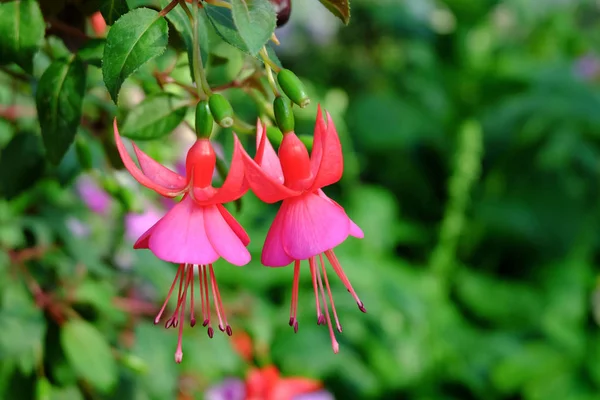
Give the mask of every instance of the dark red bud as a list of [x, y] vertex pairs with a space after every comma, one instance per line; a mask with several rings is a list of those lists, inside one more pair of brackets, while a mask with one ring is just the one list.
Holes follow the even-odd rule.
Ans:
[[291, 14], [291, 0], [270, 0], [274, 7], [277, 15], [277, 27], [283, 26], [289, 19]]

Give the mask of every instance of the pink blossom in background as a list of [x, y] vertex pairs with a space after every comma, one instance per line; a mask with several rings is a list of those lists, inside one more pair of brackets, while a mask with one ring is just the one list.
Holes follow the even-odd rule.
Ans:
[[109, 194], [104, 191], [90, 176], [82, 175], [78, 179], [75, 185], [76, 186], [76, 190], [82, 200], [90, 210], [98, 214], [105, 215], [109, 210], [112, 204], [112, 199]]
[[151, 227], [163, 216], [163, 213], [153, 206], [148, 205], [143, 213], [128, 213], [125, 217], [125, 236], [129, 241], [134, 242]]
[[205, 396], [205, 400], [244, 400], [246, 396], [245, 384], [242, 380], [233, 378], [227, 378], [217, 385], [213, 386], [206, 391]]
[[84, 223], [79, 219], [74, 217], [70, 217], [65, 222], [68, 229], [75, 237], [87, 237], [90, 233], [90, 229], [88, 225]]

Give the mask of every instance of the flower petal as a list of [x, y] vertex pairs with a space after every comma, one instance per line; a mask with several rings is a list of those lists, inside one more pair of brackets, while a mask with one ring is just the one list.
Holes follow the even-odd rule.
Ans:
[[[333, 184], [341, 179], [343, 172], [343, 157], [341, 145], [334, 123], [329, 113], [327, 113], [327, 129], [323, 131], [320, 139], [321, 145], [321, 158], [316, 175], [310, 190], [315, 190]], [[319, 151], [314, 155], [318, 158]]]
[[204, 208], [204, 222], [207, 235], [209, 240], [213, 247], [219, 255], [232, 264], [239, 266], [243, 266], [249, 262], [251, 258], [250, 254], [240, 239], [225, 220], [216, 206], [208, 206]]
[[233, 134], [234, 142], [234, 150], [231, 163], [228, 174], [221, 188], [218, 188], [214, 196], [207, 200], [210, 204], [225, 203], [233, 201], [241, 197], [248, 189], [244, 176], [244, 163], [240, 149], [243, 149], [236, 134]]
[[157, 162], [145, 153], [134, 143], [132, 144], [142, 171], [144, 174], [154, 182], [166, 188], [181, 191], [187, 186], [187, 182], [186, 178]]
[[239, 141], [236, 141], [235, 145], [239, 147], [240, 152], [243, 158], [245, 171], [245, 177], [252, 190], [258, 198], [267, 203], [273, 203], [289, 197], [299, 196], [300, 192], [289, 189], [264, 171], [246, 152]]
[[313, 137], [313, 145], [311, 155], [311, 171], [314, 177], [316, 176], [322, 159], [323, 149], [323, 138], [327, 132], [327, 127], [324, 121], [320, 104], [318, 106], [316, 120]]
[[241, 241], [246, 246], [250, 243], [250, 239], [248, 235], [244, 229], [222, 204], [217, 204], [217, 207], [221, 213], [221, 214], [230, 227], [236, 234]]
[[[364, 238], [364, 234], [361, 228], [351, 219], [350, 220], [350, 230], [349, 234], [354, 237], [360, 238]], [[327, 196], [325, 194], [322, 189], [318, 189], [317, 194], [321, 197], [334, 204], [345, 212], [344, 208], [336, 202]]]
[[256, 144], [257, 150], [255, 158], [256, 162], [267, 175], [275, 179], [277, 182], [282, 184], [284, 181], [284, 177], [280, 161], [266, 134], [266, 127], [260, 123], [258, 119], [257, 124]]
[[204, 220], [204, 207], [197, 205], [189, 196], [185, 196], [182, 200], [169, 211], [151, 230], [148, 241], [148, 247], [157, 257], [163, 260], [175, 263], [208, 264], [215, 262], [219, 257], [208, 238]]
[[321, 383], [313, 379], [297, 377], [292, 377], [290, 378], [286, 378], [280, 379], [272, 389], [270, 398], [275, 399], [281, 399], [294, 400], [296, 396], [313, 392], [315, 392], [322, 387]]
[[283, 245], [282, 239], [284, 222], [288, 201], [284, 201], [273, 222], [267, 234], [261, 256], [261, 263], [266, 266], [275, 267], [288, 266], [293, 260], [285, 251]]
[[180, 194], [179, 191], [167, 188], [155, 182], [144, 174], [136, 165], [128, 153], [118, 131], [117, 122], [116, 117], [113, 124], [114, 130], [114, 136], [116, 145], [121, 158], [126, 168], [137, 181], [144, 186], [166, 197], [174, 197]]
[[343, 209], [313, 193], [308, 193], [298, 198], [290, 200], [285, 210], [284, 225], [282, 234], [283, 246], [287, 254], [294, 259], [303, 260], [335, 247], [344, 241], [350, 233], [350, 221]]

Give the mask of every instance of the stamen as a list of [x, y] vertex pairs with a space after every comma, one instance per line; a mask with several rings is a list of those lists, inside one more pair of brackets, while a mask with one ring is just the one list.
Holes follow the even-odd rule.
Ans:
[[343, 270], [333, 250], [326, 250], [325, 254], [339, 278], [340, 278], [357, 303], [359, 309], [364, 313], [366, 313], [366, 310], [362, 302], [357, 295], [352, 286], [349, 280]]
[[188, 283], [192, 280], [193, 276], [193, 264], [188, 270], [188, 276], [186, 280], [186, 285], [184, 286], [183, 295], [182, 297], [184, 300], [181, 305], [181, 309], [179, 319], [181, 323], [179, 324], [178, 341], [176, 350], [175, 355], [175, 359], [176, 363], [181, 363], [183, 355], [182, 348], [182, 341], [183, 329], [184, 325], [183, 320], [185, 317], [185, 307], [186, 303], [185, 300], [187, 293]]
[[316, 271], [317, 273], [314, 256], [309, 259], [309, 264], [315, 295], [316, 304], [317, 318], [317, 325], [320, 325], [325, 322], [322, 312], [318, 293]]
[[320, 271], [317, 270], [317, 274], [318, 284], [320, 291], [322, 300], [324, 305], [327, 324], [329, 330], [330, 336], [332, 342], [332, 346], [334, 353], [338, 353], [339, 349], [339, 345], [336, 339], [332, 326], [329, 312], [329, 308], [326, 303], [325, 293], [321, 277]]
[[223, 305], [218, 287], [212, 264], [209, 264], [209, 266], [213, 296], [215, 303], [215, 308], [219, 321], [219, 329], [224, 332], [226, 332], [230, 337], [232, 334], [232, 329], [228, 323]]
[[178, 327], [178, 316], [180, 305], [181, 307], [182, 300], [183, 280], [184, 282], [186, 272], [187, 264], [182, 264], [182, 271], [179, 277], [179, 282], [178, 297], [176, 307], [171, 317], [167, 320], [165, 324], [165, 328], [174, 327]]
[[298, 328], [297, 315], [298, 289], [299, 283], [300, 261], [296, 259], [294, 266], [294, 274], [292, 291], [292, 295], [290, 311], [290, 316], [289, 325], [294, 327], [294, 331], [297, 332]]
[[162, 315], [169, 301], [178, 278], [180, 273], [182, 270], [183, 264], [179, 264], [181, 265], [179, 266], [175, 277], [170, 288], [165, 300], [160, 310], [154, 320], [155, 325], [159, 323]]
[[194, 265], [192, 265], [190, 269], [189, 274], [188, 284], [191, 285], [191, 291], [190, 312], [190, 326], [193, 327], [195, 326], [196, 322], [194, 307], [194, 279], [193, 273]]
[[331, 306], [336, 324], [336, 329], [337, 327], [338, 332], [342, 333], [342, 328], [338, 318], [333, 298], [328, 280], [323, 258], [322, 254], [319, 255], [320, 259], [321, 269], [323, 274], [325, 283], [327, 290]]
[[209, 297], [209, 291], [207, 271], [206, 265], [202, 266], [204, 289], [204, 293], [205, 297], [204, 300], [206, 307], [206, 317], [203, 323], [203, 327], [208, 325], [208, 335], [212, 338], [214, 333], [211, 322], [211, 313]]

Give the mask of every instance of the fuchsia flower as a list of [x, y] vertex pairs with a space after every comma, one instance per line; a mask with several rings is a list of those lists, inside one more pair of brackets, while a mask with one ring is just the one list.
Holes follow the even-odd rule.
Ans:
[[166, 328], [179, 326], [178, 344], [175, 354], [175, 362], [181, 362], [183, 321], [185, 317], [187, 296], [190, 291], [191, 326], [195, 326], [194, 301], [194, 267], [197, 267], [203, 322], [203, 326], [208, 326], [208, 334], [211, 338], [214, 333], [211, 323], [211, 306], [209, 298], [211, 291], [220, 330], [232, 334], [231, 328], [227, 321], [212, 264], [222, 257], [233, 265], [243, 266], [251, 260], [247, 248], [249, 238], [244, 229], [221, 204], [240, 198], [246, 191], [243, 163], [238, 138], [234, 135], [236, 145], [229, 173], [221, 188], [214, 188], [211, 183], [216, 162], [215, 152], [210, 141], [204, 138], [199, 138], [187, 153], [185, 176], [176, 173], [155, 161], [133, 144], [140, 168], [131, 159], [120, 137], [115, 118], [114, 123], [114, 136], [119, 153], [126, 168], [138, 182], [163, 196], [171, 198], [183, 195], [182, 199], [138, 239], [133, 248], [149, 249], [160, 259], [180, 265], [163, 305], [155, 319], [155, 325], [159, 322], [177, 282], [179, 281], [176, 307], [174, 313], [166, 322]]
[[[366, 312], [332, 249], [342, 243], [349, 235], [362, 238], [364, 233], [346, 214], [343, 208], [324, 194], [321, 188], [339, 181], [343, 172], [343, 158], [340, 141], [331, 117], [328, 112], [326, 126], [319, 106], [315, 128], [313, 149], [310, 157], [305, 146], [292, 131], [285, 134], [277, 156], [265, 133], [265, 128], [258, 124], [257, 131], [257, 154], [254, 160], [236, 143], [244, 158], [246, 179], [254, 193], [264, 202], [271, 203], [284, 200], [266, 237], [261, 259], [264, 265], [273, 267], [286, 266], [294, 261], [294, 274], [289, 324], [298, 330], [297, 313], [300, 260], [308, 260], [315, 294], [318, 325], [327, 322], [334, 352], [338, 353], [339, 347], [335, 337], [326, 300], [328, 296], [338, 332], [342, 331], [337, 315], [326, 272], [323, 253], [333, 269], [356, 301], [361, 311]], [[325, 309], [325, 315], [322, 311], [321, 302]]]

